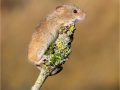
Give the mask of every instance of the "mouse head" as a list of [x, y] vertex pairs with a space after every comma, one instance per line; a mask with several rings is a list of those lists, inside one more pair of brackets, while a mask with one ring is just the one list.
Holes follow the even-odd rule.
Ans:
[[81, 21], [85, 19], [86, 15], [80, 8], [74, 5], [70, 4], [67, 4], [63, 5], [56, 7], [56, 11], [58, 15], [58, 17], [59, 17], [63, 20], [65, 21], [63, 22], [70, 22], [68, 21], [72, 22], [71, 21], [75, 23], [76, 22]]

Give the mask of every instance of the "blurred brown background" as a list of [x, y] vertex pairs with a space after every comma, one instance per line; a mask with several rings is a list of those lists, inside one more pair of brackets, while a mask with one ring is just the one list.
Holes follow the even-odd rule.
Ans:
[[43, 18], [49, 13], [57, 6], [66, 3], [70, 3], [75, 4], [80, 7], [86, 12], [87, 16], [86, 20], [77, 24], [76, 27], [77, 29], [74, 36], [74, 40], [72, 44], [72, 53], [69, 60], [63, 65], [64, 67], [63, 71], [57, 75], [49, 77], [44, 84], [41, 90], [118, 90], [118, 75], [119, 43], [119, 17], [119, 0], [1, 0], [2, 12], [2, 21], [1, 23], [2, 29], [1, 33], [2, 37], [2, 55], [1, 53], [2, 59], [1, 65], [2, 71], [2, 86], [1, 90], [30, 90], [36, 79], [39, 73], [35, 66], [28, 62], [27, 57], [27, 50], [28, 44], [31, 38], [31, 36], [34, 31], [34, 29], [42, 18]]

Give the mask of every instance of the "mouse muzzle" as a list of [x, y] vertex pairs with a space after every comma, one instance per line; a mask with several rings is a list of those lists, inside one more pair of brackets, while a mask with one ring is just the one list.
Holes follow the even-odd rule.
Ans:
[[77, 19], [78, 21], [82, 21], [86, 18], [86, 14], [83, 12], [79, 12], [81, 13], [78, 13]]

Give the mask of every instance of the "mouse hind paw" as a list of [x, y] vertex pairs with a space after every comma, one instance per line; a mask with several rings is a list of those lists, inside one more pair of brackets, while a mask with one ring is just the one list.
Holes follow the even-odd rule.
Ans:
[[46, 55], [43, 55], [41, 59], [38, 60], [35, 64], [36, 66], [40, 65], [39, 66], [42, 64], [46, 64], [44, 63], [48, 62], [48, 59]]

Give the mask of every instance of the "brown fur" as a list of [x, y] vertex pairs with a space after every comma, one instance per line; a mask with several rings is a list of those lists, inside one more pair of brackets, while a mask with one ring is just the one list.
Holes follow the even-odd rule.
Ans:
[[[67, 5], [63, 5], [56, 7], [56, 9], [48, 15], [47, 15], [45, 19], [44, 18], [36, 28], [35, 32], [33, 33], [32, 38], [29, 45], [28, 50], [28, 58], [31, 62], [35, 63], [40, 60], [49, 46], [49, 45], [57, 39], [58, 35], [58, 30], [59, 30], [61, 26], [68, 24], [66, 23], [70, 24], [68, 23], [79, 21], [79, 20], [77, 19], [82, 18], [81, 20], [85, 18], [85, 13], [78, 8], [77, 6], [70, 4], [65, 4]], [[77, 10], [77, 13], [74, 13], [73, 10]]]

